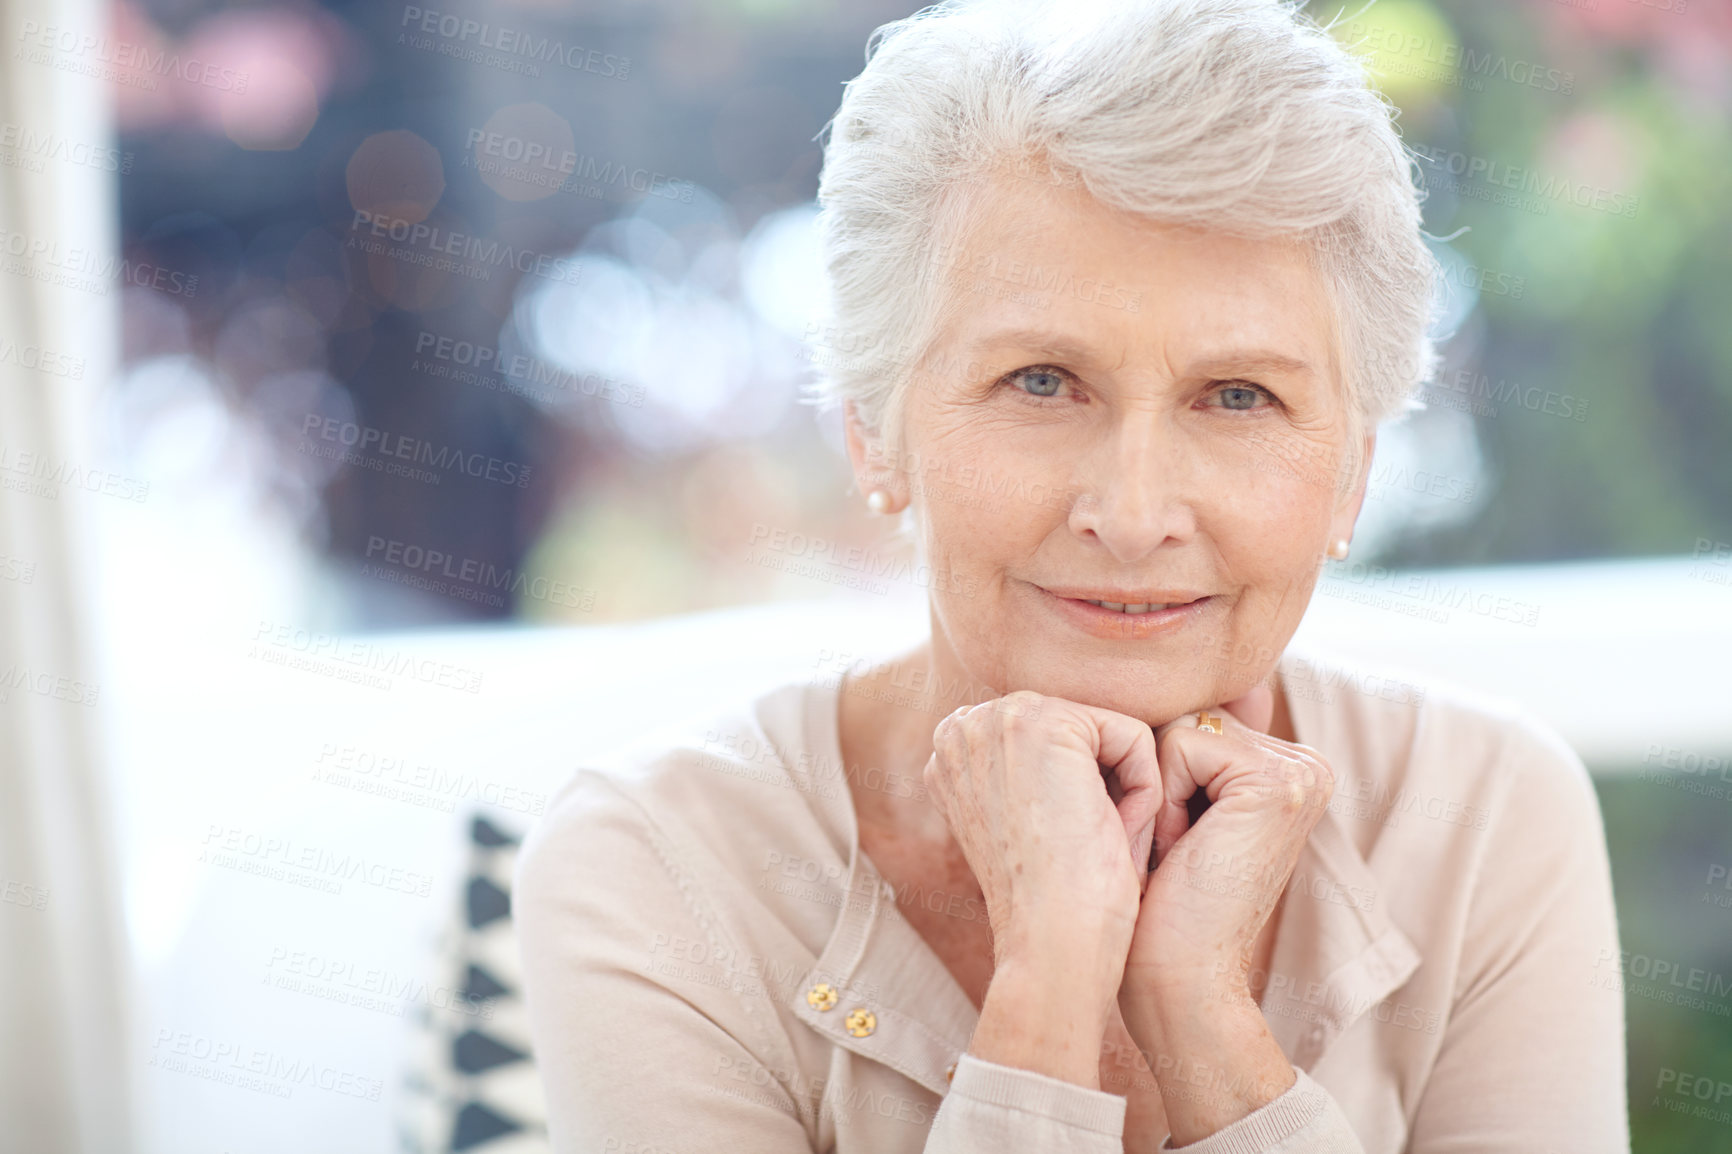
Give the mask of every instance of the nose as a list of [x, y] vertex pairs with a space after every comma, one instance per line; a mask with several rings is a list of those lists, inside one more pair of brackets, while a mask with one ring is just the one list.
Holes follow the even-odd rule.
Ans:
[[1080, 491], [1072, 505], [1068, 523], [1074, 534], [1097, 541], [1117, 562], [1128, 564], [1145, 559], [1165, 544], [1187, 541], [1196, 532], [1196, 519], [1189, 488], [1197, 469], [1169, 415], [1142, 412], [1128, 413], [1110, 425], [1104, 439], [1089, 445], [1078, 473]]

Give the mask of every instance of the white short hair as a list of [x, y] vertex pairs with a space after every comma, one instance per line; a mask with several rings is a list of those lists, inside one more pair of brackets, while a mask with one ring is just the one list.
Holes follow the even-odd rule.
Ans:
[[1292, 237], [1306, 242], [1331, 295], [1352, 424], [1359, 431], [1401, 411], [1435, 369], [1437, 354], [1427, 333], [1439, 264], [1423, 238], [1413, 158], [1394, 131], [1394, 110], [1369, 83], [1363, 64], [1288, 0], [948, 0], [877, 29], [868, 40], [866, 67], [846, 88], [825, 137], [818, 224], [829, 289], [827, 333], [813, 341], [820, 372], [811, 394], [822, 403], [852, 400], [867, 427], [898, 443], [904, 389], [945, 313], [940, 256], [958, 207], [952, 192], [981, 182], [1010, 163], [1077, 180], [1099, 201], [1162, 221], [1258, 237]]

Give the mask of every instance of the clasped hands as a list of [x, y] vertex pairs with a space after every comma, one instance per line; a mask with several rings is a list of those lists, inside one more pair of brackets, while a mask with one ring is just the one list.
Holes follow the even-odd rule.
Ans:
[[[1118, 712], [1024, 691], [956, 711], [937, 726], [924, 781], [981, 887], [993, 934], [994, 976], [971, 1049], [977, 1056], [1098, 1088], [1101, 1040], [1126, 1033], [1154, 1071], [1165, 1127], [1179, 1146], [1212, 1134], [1283, 1093], [1296, 1078], [1250, 994], [1255, 945], [1333, 788], [1333, 772], [1314, 750], [1269, 736], [1273, 694], [1262, 685], [1208, 712], [1224, 732], [1197, 729], [1196, 712], [1155, 728]], [[1193, 825], [1186, 804], [1201, 791], [1210, 803]]]

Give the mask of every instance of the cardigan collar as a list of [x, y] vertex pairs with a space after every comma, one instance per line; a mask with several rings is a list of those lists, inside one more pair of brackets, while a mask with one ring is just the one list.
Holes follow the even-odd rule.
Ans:
[[[939, 957], [900, 912], [894, 889], [861, 850], [853, 800], [844, 780], [843, 788], [813, 800], [846, 848], [850, 866], [838, 920], [824, 949], [786, 1004], [796, 1016], [840, 1046], [892, 1068], [942, 1097], [948, 1089], [947, 1073], [970, 1044], [979, 1013]], [[1304, 893], [1288, 887], [1270, 961], [1270, 977], [1259, 1003], [1272, 1034], [1292, 1064], [1310, 1073], [1331, 1043], [1370, 1009], [1404, 984], [1421, 962], [1413, 942], [1393, 923], [1378, 896], [1378, 883], [1339, 813], [1329, 807], [1315, 826], [1294, 867]], [[1326, 755], [1339, 781], [1362, 777], [1372, 768], [1355, 764], [1354, 744], [1334, 729], [1314, 694], [1287, 692], [1296, 738]], [[812, 685], [806, 690], [804, 747], [840, 766], [837, 688]], [[1279, 661], [1284, 685], [1290, 686], [1304, 657], [1289, 651]]]

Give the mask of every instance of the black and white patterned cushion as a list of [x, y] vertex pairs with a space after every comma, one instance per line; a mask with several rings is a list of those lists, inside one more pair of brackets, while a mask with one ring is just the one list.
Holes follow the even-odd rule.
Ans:
[[460, 911], [437, 943], [436, 980], [429, 984], [430, 996], [418, 1004], [413, 1055], [400, 1098], [398, 1149], [406, 1154], [550, 1154], [543, 1089], [532, 1058], [521, 988], [518, 954], [511, 921], [510, 885], [521, 836], [504, 832], [489, 817], [474, 815], [468, 831], [468, 861]]

